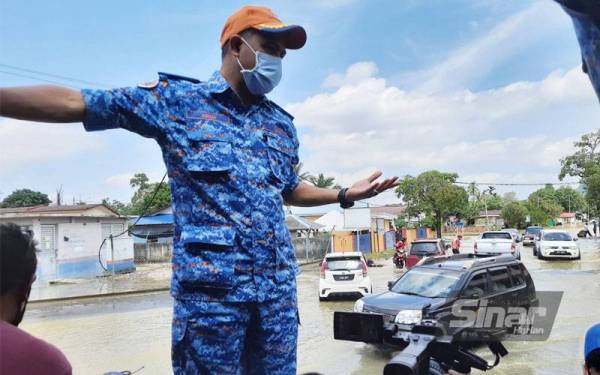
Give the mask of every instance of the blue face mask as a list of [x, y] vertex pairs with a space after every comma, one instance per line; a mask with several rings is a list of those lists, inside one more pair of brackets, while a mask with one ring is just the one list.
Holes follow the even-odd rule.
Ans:
[[244, 68], [238, 58], [237, 61], [241, 68], [241, 73], [248, 89], [253, 95], [263, 95], [270, 92], [277, 86], [281, 79], [282, 75], [282, 59], [259, 51], [255, 51], [242, 37], [242, 40], [255, 54], [256, 59], [254, 68], [250, 70]]

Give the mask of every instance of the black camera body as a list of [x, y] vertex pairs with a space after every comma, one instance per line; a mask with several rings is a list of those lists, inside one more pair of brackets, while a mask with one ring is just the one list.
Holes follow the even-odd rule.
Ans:
[[[451, 335], [447, 334], [445, 327], [434, 320], [425, 320], [407, 330], [404, 326], [393, 323], [385, 323], [383, 315], [377, 314], [350, 312], [334, 312], [334, 338], [339, 340], [356, 341], [374, 344], [394, 343], [401, 351], [392, 358], [384, 368], [383, 375], [422, 375], [439, 372], [435, 368], [445, 371], [452, 369], [461, 373], [469, 373], [472, 368], [486, 371], [496, 366], [501, 358], [508, 353], [500, 341], [493, 336], [484, 333], [475, 341], [463, 341], [463, 332], [459, 330], [453, 331]], [[486, 344], [490, 350], [496, 357], [495, 363], [490, 364], [484, 359], [472, 353], [469, 349], [479, 344]]]

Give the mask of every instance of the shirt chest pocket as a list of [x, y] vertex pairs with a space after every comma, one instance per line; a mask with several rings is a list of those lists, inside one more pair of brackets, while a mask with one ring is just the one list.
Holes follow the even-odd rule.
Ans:
[[196, 130], [188, 133], [188, 142], [190, 150], [187, 154], [185, 158], [186, 169], [191, 172], [210, 174], [228, 174], [232, 168], [234, 157], [232, 147], [231, 136], [225, 133], [219, 133], [218, 131], [202, 130]]
[[196, 226], [186, 225], [182, 230], [180, 239], [184, 251], [178, 255], [176, 276], [179, 282], [185, 289], [190, 290], [220, 291], [225, 292], [233, 288], [235, 263], [235, 230], [228, 226]]
[[265, 136], [265, 140], [268, 147], [268, 157], [271, 170], [275, 178], [283, 185], [283, 189], [293, 189], [297, 183], [297, 178], [294, 167], [298, 162], [297, 154], [295, 145], [290, 139], [268, 133]]

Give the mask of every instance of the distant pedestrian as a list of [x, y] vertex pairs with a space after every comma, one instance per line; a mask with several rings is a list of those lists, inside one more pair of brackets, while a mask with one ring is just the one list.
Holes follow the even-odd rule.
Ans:
[[597, 237], [598, 235], [598, 225], [596, 221], [594, 219], [593, 224], [593, 231], [594, 237]]
[[453, 254], [459, 254], [460, 252], [461, 242], [463, 237], [462, 234], [458, 234], [456, 238], [452, 241], [452, 245], [451, 246]]

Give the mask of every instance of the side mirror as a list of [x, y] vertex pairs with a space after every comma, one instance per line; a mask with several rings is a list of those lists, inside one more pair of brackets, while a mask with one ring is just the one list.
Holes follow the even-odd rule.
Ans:
[[464, 294], [463, 299], [477, 299], [481, 298], [481, 293], [477, 292], [478, 291], [474, 291], [470, 293], [465, 293], [465, 296]]
[[394, 281], [388, 281], [388, 290], [391, 290], [395, 283]]

